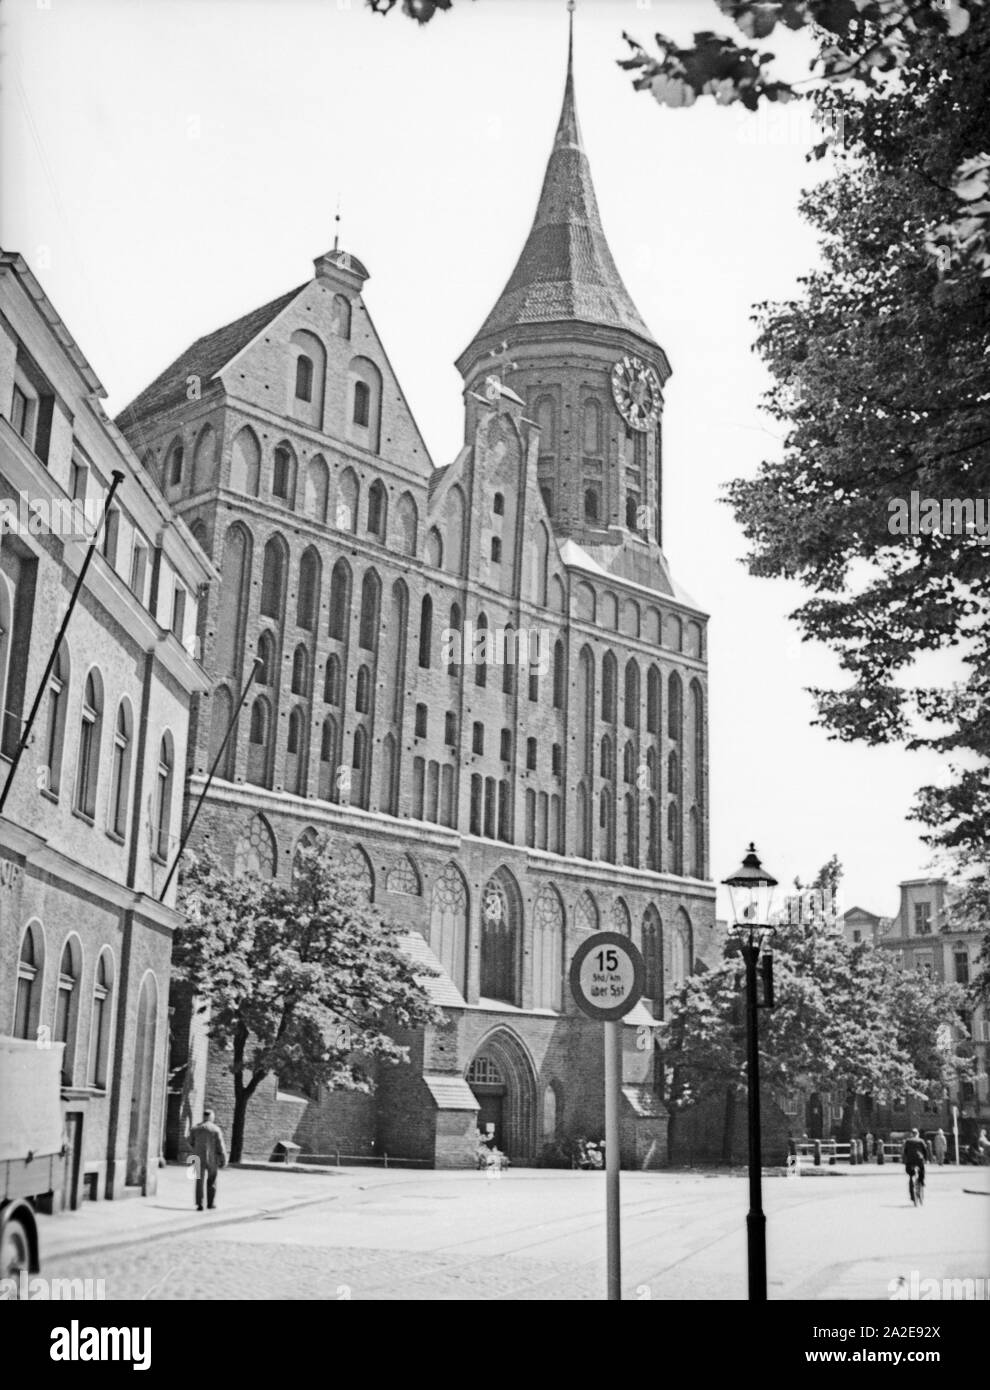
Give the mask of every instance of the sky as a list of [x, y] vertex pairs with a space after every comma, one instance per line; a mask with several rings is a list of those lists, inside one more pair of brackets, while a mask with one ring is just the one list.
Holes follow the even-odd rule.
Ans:
[[[531, 223], [560, 108], [566, 60], [567, 16], [564, 0], [462, 0], [421, 28], [397, 12], [383, 19], [355, 0], [8, 0], [0, 12], [0, 244], [24, 255], [101, 380], [113, 415], [194, 339], [312, 277], [312, 260], [331, 246], [339, 205], [341, 244], [370, 268], [365, 300], [437, 466], [451, 462], [463, 439], [462, 383], [452, 363], [479, 327], [511, 272]], [[796, 584], [750, 578], [741, 562], [746, 543], [720, 495], [725, 483], [780, 455], [780, 427], [758, 409], [768, 378], [753, 350], [752, 305], [789, 296], [815, 261], [815, 239], [796, 213], [800, 191], [828, 171], [804, 158], [816, 136], [802, 105], [756, 116], [703, 101], [687, 111], [662, 108], [618, 67], [624, 29], [649, 47], [657, 29], [685, 41], [695, 30], [733, 31], [712, 0], [579, 0], [575, 17], [575, 77], [579, 117], [610, 245], [633, 300], [674, 366], [664, 405], [665, 550], [680, 583], [710, 615], [711, 866], [716, 880], [735, 869], [750, 839], [782, 885], [810, 877], [835, 853], [844, 865], [843, 903], [893, 915], [899, 880], [930, 871], [931, 858], [908, 814], [916, 787], [945, 775], [933, 756], [831, 742], [816, 726], [808, 687], [843, 683], [829, 650], [800, 642], [787, 616], [806, 596]], [[806, 76], [805, 36], [773, 33], [781, 76]]]

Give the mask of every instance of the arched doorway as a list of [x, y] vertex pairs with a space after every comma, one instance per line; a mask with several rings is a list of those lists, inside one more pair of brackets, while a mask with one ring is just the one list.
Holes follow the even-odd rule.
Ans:
[[126, 1178], [127, 1185], [143, 1187], [146, 1182], [151, 1120], [152, 1097], [155, 1063], [155, 1046], [157, 1015], [157, 985], [154, 976], [149, 972], [144, 978], [140, 990], [136, 1028]]
[[478, 1127], [484, 1134], [488, 1125], [493, 1127], [495, 1144], [515, 1162], [531, 1162], [535, 1156], [536, 1146], [537, 1091], [535, 1071], [526, 1048], [516, 1035], [506, 1028], [500, 1028], [487, 1037], [479, 1048], [466, 1072], [466, 1079], [479, 1104]]

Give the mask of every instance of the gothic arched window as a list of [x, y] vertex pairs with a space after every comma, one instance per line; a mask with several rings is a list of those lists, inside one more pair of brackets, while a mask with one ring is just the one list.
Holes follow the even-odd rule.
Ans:
[[481, 913], [481, 973], [480, 992], [483, 997], [515, 1005], [520, 1005], [519, 990], [520, 961], [519, 940], [519, 913], [514, 896], [502, 875], [498, 873], [489, 879], [482, 896]]

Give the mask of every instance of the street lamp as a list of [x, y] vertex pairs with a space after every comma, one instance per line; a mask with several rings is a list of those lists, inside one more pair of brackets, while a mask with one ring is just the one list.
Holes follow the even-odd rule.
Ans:
[[[733, 918], [733, 931], [738, 934], [746, 972], [747, 1067], [748, 1095], [749, 1175], [750, 1205], [747, 1217], [749, 1300], [763, 1302], [767, 1300], [765, 1220], [762, 1203], [762, 1172], [759, 1072], [757, 965], [764, 936], [772, 930], [771, 905], [777, 880], [764, 869], [751, 842], [740, 868], [722, 882], [729, 888]], [[765, 1006], [772, 1006], [772, 980], [768, 971], [765, 976], [767, 987]], [[763, 964], [769, 967], [769, 956]]]

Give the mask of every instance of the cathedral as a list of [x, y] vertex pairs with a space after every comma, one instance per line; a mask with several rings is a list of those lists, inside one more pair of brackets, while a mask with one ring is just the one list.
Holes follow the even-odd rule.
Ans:
[[[464, 447], [445, 467], [433, 463], [370, 315], [362, 260], [336, 246], [315, 261], [313, 278], [194, 343], [124, 410], [117, 423], [216, 568], [199, 616], [200, 657], [213, 685], [197, 702], [189, 744], [187, 814], [219, 756], [191, 844], [207, 835], [232, 867], [270, 875], [289, 874], [297, 844], [327, 831], [384, 913], [402, 925], [406, 951], [438, 972], [427, 985], [445, 1020], [408, 1037], [410, 1064], [381, 1069], [374, 1094], [300, 1094], [271, 1077], [249, 1106], [244, 1154], [267, 1157], [280, 1138], [315, 1156], [386, 1156], [446, 1167], [472, 1163], [480, 1128], [517, 1164], [539, 1163], [548, 1145], [603, 1133], [603, 1030], [577, 1010], [567, 985], [568, 962], [586, 933], [608, 929], [631, 935], [646, 959], [646, 995], [623, 1027], [622, 1162], [644, 1168], [666, 1161], [667, 1115], [652, 1034], [666, 997], [712, 950], [715, 892], [708, 873], [707, 617], [673, 579], [663, 549], [663, 403], [671, 366], [624, 287], [606, 240], [578, 120], [570, 50], [562, 108], [532, 226], [510, 279], [457, 364], [464, 381]], [[231, 1077], [185, 1001], [175, 1000], [170, 1071], [166, 1154], [177, 1154], [188, 1115], [209, 1102], [226, 1121], [232, 1105]], [[226, 747], [221, 746], [252, 670], [255, 675]]]

